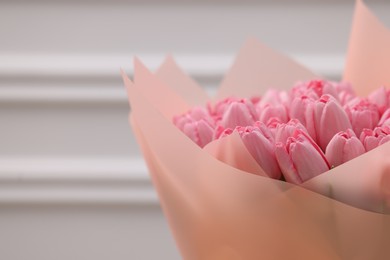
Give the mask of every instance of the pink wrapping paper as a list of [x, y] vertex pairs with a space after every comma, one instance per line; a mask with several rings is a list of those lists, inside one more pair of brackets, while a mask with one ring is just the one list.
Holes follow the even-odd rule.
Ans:
[[[188, 138], [172, 124], [172, 117], [188, 110], [191, 106], [207, 102], [207, 95], [177, 67], [169, 56], [157, 73], [153, 74], [144, 67], [140, 61], [135, 60], [135, 76], [134, 83], [122, 72], [132, 110], [130, 121], [147, 163], [165, 215], [168, 221], [183, 259], [250, 259], [390, 259], [390, 176], [390, 142], [312, 179], [300, 186], [268, 178], [250, 156], [245, 156], [245, 148], [236, 135], [215, 141], [202, 149]], [[222, 83], [218, 97], [234, 95], [244, 97], [262, 93], [268, 87], [289, 87], [296, 81], [319, 77], [286, 57], [251, 39], [242, 48], [235, 63]], [[372, 16], [362, 3], [358, 2], [354, 23], [354, 32], [365, 29], [358, 28], [360, 19], [365, 19], [368, 14]], [[345, 74], [348, 79], [360, 80], [352, 76], [350, 61], [352, 55], [350, 50]], [[381, 65], [375, 64], [365, 68], [380, 78], [378, 82], [385, 81], [376, 71]], [[359, 56], [370, 56], [371, 53], [358, 52]], [[359, 87], [359, 93], [367, 93], [363, 87]]]
[[389, 71], [390, 65], [390, 32], [364, 4], [362, 1], [358, 0], [356, 4], [349, 45], [343, 79], [352, 83], [359, 95], [366, 95], [373, 90], [383, 85], [390, 86], [390, 75]]

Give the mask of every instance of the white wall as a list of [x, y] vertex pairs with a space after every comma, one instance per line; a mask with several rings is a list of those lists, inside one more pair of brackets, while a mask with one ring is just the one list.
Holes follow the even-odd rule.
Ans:
[[[293, 56], [320, 74], [333, 79], [340, 78], [353, 10], [353, 1], [239, 1], [229, 1], [227, 5], [219, 1], [146, 1], [94, 1], [90, 0], [18, 1], [4, 1], [0, 3], [0, 187], [0, 259], [180, 259], [159, 207], [157, 199], [127, 121], [129, 109], [119, 73], [120, 66], [132, 74], [131, 60], [134, 54], [139, 55], [152, 68], [156, 67], [165, 53], [170, 52], [177, 56], [179, 63], [205, 87], [210, 88], [218, 84], [237, 50], [246, 38], [253, 35], [273, 47]], [[390, 4], [385, 1], [369, 1], [381, 19], [390, 25]]]

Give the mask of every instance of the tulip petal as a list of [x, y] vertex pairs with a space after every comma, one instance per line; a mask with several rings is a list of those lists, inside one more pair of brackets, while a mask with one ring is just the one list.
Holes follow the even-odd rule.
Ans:
[[321, 118], [321, 122], [318, 129], [320, 131], [316, 133], [319, 138], [319, 144], [321, 148], [325, 151], [326, 147], [331, 139], [332, 139], [334, 135], [341, 131], [345, 131], [348, 129], [352, 128], [351, 124], [349, 120], [348, 116], [342, 107], [335, 100], [331, 100], [327, 102], [324, 108], [323, 113]]
[[293, 143], [291, 148], [290, 155], [294, 163], [295, 167], [299, 174], [302, 181], [303, 182], [329, 170], [327, 164], [324, 160], [322, 156], [317, 152], [315, 148], [310, 145], [307, 141], [301, 141]]
[[281, 172], [278, 164], [275, 157], [274, 150], [274, 145], [263, 135], [257, 131], [252, 132], [243, 134], [242, 139], [246, 147], [253, 157], [264, 170], [271, 178], [278, 179], [281, 177]]
[[298, 184], [302, 183], [302, 180], [298, 174], [284, 144], [280, 142], [276, 144], [275, 153], [278, 162], [281, 170], [286, 181], [291, 183]]

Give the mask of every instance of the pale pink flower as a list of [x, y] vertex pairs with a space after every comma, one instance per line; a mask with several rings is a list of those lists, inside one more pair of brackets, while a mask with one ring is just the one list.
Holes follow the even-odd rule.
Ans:
[[390, 91], [385, 88], [386, 87], [381, 87], [370, 94], [368, 98], [369, 101], [374, 104], [377, 105], [378, 109], [381, 114], [390, 106]]
[[258, 104], [261, 100], [263, 98], [260, 96], [254, 96], [250, 98], [250, 100], [253, 104], [254, 105]]
[[261, 122], [256, 122], [254, 126], [237, 126], [234, 130], [230, 128], [222, 129], [222, 126], [217, 128], [218, 135], [217, 133], [218, 138], [222, 138], [231, 134], [236, 131], [238, 132], [244, 144], [248, 151], [259, 165], [265, 172], [270, 177], [278, 180], [281, 176], [281, 172], [278, 164], [275, 157], [275, 149], [273, 136], [271, 132], [265, 124]]
[[266, 138], [274, 143], [274, 134], [273, 134], [269, 125], [267, 125], [260, 121], [256, 121], [253, 126], [255, 128], [259, 130]]
[[238, 127], [236, 129], [241, 137], [243, 142], [250, 153], [256, 161], [269, 177], [276, 179], [280, 179], [281, 175], [281, 172], [275, 156], [275, 148], [272, 135], [265, 125], [262, 127], [252, 127], [254, 126]]
[[388, 126], [383, 126], [381, 127], [377, 127], [373, 130], [369, 129], [364, 129], [360, 135], [360, 139], [364, 146], [367, 152], [368, 151], [369, 151], [389, 141], [390, 141], [390, 127]]
[[211, 102], [208, 103], [207, 106], [208, 113], [217, 121], [221, 119], [228, 106], [233, 102], [240, 100], [241, 99], [233, 97], [229, 97], [218, 101], [214, 104]]
[[270, 104], [273, 105], [283, 105], [287, 106], [288, 105], [290, 101], [290, 97], [288, 93], [286, 91], [282, 91], [274, 89], [268, 89], [262, 97], [258, 103], [260, 105]]
[[324, 151], [325, 151], [327, 145], [336, 133], [352, 128], [351, 124], [346, 113], [337, 100], [333, 97], [329, 95], [323, 95], [320, 99], [314, 102], [308, 104], [305, 116], [306, 116], [306, 127], [308, 132]]
[[232, 134], [233, 130], [234, 129], [228, 128], [224, 128], [223, 126], [219, 125], [215, 128], [214, 133], [213, 139], [218, 139], [229, 135]]
[[390, 126], [390, 108], [386, 109], [388, 110], [385, 110], [381, 117], [379, 121], [378, 126]]
[[266, 125], [272, 118], [276, 118], [282, 122], [288, 122], [288, 116], [289, 96], [286, 91], [281, 91], [273, 89], [269, 89], [260, 100], [256, 105], [256, 110], [259, 116], [259, 121], [264, 122]]
[[258, 116], [256, 112], [255, 108], [252, 102], [246, 99], [239, 99], [241, 100], [232, 101], [226, 106], [219, 124], [226, 128], [233, 128], [233, 129], [237, 126], [245, 126], [252, 125], [258, 120]]
[[305, 127], [301, 124], [299, 120], [295, 119], [291, 119], [289, 122], [285, 123], [280, 123], [276, 126], [275, 135], [275, 143], [277, 142], [286, 143], [287, 139], [291, 136], [292, 136], [295, 130], [299, 129], [307, 133], [307, 131]]
[[338, 99], [336, 89], [333, 83], [329, 81], [321, 80], [312, 80], [305, 82], [301, 82], [294, 86], [291, 92], [292, 96], [295, 97], [306, 96], [310, 98], [315, 100], [326, 94], [331, 95], [337, 99]]
[[235, 131], [239, 132], [238, 131], [242, 132], [245, 127], [252, 128], [250, 127], [260, 128], [258, 129], [264, 133], [267, 133], [267, 138], [269, 138], [273, 140], [273, 135], [269, 128], [259, 121], [257, 121], [251, 126], [237, 126], [234, 128], [226, 128], [221, 125], [219, 125], [215, 128], [214, 133], [214, 139], [217, 139], [222, 138], [226, 136], [230, 135]]
[[[279, 118], [275, 117], [274, 117], [267, 121], [266, 125], [272, 134], [274, 136], [275, 136], [276, 130], [279, 124], [283, 124], [283, 123]], [[255, 124], [256, 126], [256, 123]]]
[[212, 141], [214, 133], [214, 122], [212, 118], [205, 109], [200, 107], [196, 107], [182, 115], [173, 117], [173, 123], [186, 135], [201, 147], [203, 148], [205, 145]]
[[279, 118], [275, 117], [273, 118], [271, 118], [266, 124], [267, 127], [271, 129], [274, 128], [276, 128], [279, 124], [283, 124], [283, 123]]
[[211, 127], [215, 124], [213, 119], [209, 114], [206, 109], [205, 109], [201, 107], [194, 107], [187, 112], [181, 115], [177, 116], [176, 115], [173, 119], [174, 124], [180, 129], [182, 129], [185, 125], [185, 124], [196, 121], [200, 121], [202, 120], [209, 124]]
[[263, 123], [267, 124], [272, 120], [270, 119], [276, 118], [280, 121], [284, 123], [288, 121], [289, 120], [286, 106], [279, 104], [274, 105], [270, 104], [263, 104], [265, 105], [260, 105], [256, 106], [256, 109], [259, 116], [259, 121], [263, 122]]
[[339, 102], [343, 105], [347, 104], [350, 101], [356, 97], [355, 91], [353, 89], [351, 84], [347, 82], [334, 82], [333, 84], [335, 87], [337, 94]]
[[256, 122], [255, 122], [253, 126], [238, 126], [233, 129], [231, 128], [225, 128], [221, 126], [220, 125], [216, 127], [215, 132], [215, 139], [218, 139], [229, 135], [236, 131], [241, 135], [242, 134], [249, 131], [257, 131], [261, 132], [264, 137], [265, 137], [273, 143], [274, 143], [274, 136], [272, 132], [269, 127], [264, 124], [263, 122], [258, 121]]
[[294, 131], [292, 136], [287, 139], [286, 143], [278, 142], [276, 146], [275, 154], [281, 170], [286, 181], [297, 184], [304, 182], [311, 178], [329, 170], [329, 165], [323, 153], [319, 147], [306, 132], [299, 129]]
[[360, 135], [363, 129], [372, 129], [377, 126], [380, 118], [380, 115], [378, 107], [367, 99], [363, 98], [356, 98], [350, 101], [345, 107], [346, 112], [352, 124], [352, 128], [355, 132], [357, 136], [361, 136]]
[[315, 102], [315, 99], [311, 98], [307, 97], [309, 96], [301, 95], [303, 96], [298, 96], [293, 99], [290, 105], [289, 110], [289, 117], [292, 119], [296, 119], [300, 121], [305, 127], [306, 125], [306, 115], [305, 115], [307, 108], [309, 104]]
[[347, 129], [346, 131], [340, 132], [335, 135], [330, 141], [326, 149], [325, 155], [327, 159], [331, 166], [331, 167], [335, 167], [348, 161], [364, 153], [365, 153], [365, 149], [362, 143], [356, 136], [352, 129]]

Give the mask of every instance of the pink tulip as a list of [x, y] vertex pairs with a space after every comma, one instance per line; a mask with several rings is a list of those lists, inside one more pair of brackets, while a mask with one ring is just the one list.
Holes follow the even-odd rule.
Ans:
[[352, 127], [358, 137], [359, 136], [364, 128], [371, 129], [377, 126], [379, 121], [380, 115], [378, 107], [374, 104], [363, 98], [356, 98], [350, 101], [345, 107], [345, 109], [352, 124]]
[[254, 106], [250, 100], [244, 99], [240, 99], [242, 100], [234, 101], [230, 102], [223, 114], [220, 123], [223, 127], [227, 128], [231, 128], [233, 129], [237, 126], [244, 126], [253, 125], [258, 119], [258, 117]]
[[325, 156], [332, 167], [335, 167], [356, 157], [364, 153], [365, 153], [365, 148], [361, 142], [356, 136], [352, 129], [347, 129], [347, 131], [337, 133], [331, 140], [326, 148]]
[[382, 87], [378, 89], [370, 94], [368, 98], [369, 101], [377, 106], [380, 113], [383, 114], [386, 109], [389, 108], [390, 104], [390, 91], [385, 88], [386, 87]]
[[271, 134], [265, 125], [262, 128], [249, 126], [245, 127], [237, 127], [236, 130], [241, 135], [242, 140], [249, 152], [260, 166], [265, 172], [270, 177], [276, 179], [280, 179], [281, 175], [281, 172], [275, 156], [275, 148], [272, 135]]
[[206, 121], [202, 120], [194, 122], [193, 122], [189, 124], [186, 124], [182, 130], [185, 134], [198, 144], [202, 148], [210, 142], [212, 141], [213, 133], [213, 129]]
[[381, 117], [379, 121], [378, 126], [390, 126], [390, 108], [386, 109], [388, 110], [385, 110]]
[[302, 95], [304, 96], [299, 96], [294, 98], [291, 103], [290, 105], [289, 112], [289, 116], [291, 119], [295, 119], [299, 120], [302, 124], [306, 126], [306, 115], [305, 115], [308, 105], [316, 101], [315, 100], [315, 99]]
[[274, 143], [274, 135], [271, 130], [271, 128], [267, 125], [260, 121], [255, 122], [255, 123], [253, 127], [260, 131], [265, 137], [273, 143]]
[[256, 122], [254, 126], [239, 126], [234, 129], [228, 128], [224, 129], [221, 127], [217, 127], [217, 134], [218, 138], [222, 138], [231, 134], [235, 131], [239, 133], [244, 144], [248, 151], [259, 165], [265, 172], [270, 177], [276, 179], [280, 179], [281, 175], [280, 169], [275, 157], [274, 151], [275, 149], [273, 136], [269, 129], [261, 122]]
[[264, 122], [262, 123], [268, 124], [272, 118], [276, 118], [280, 121], [284, 123], [288, 121], [288, 117], [287, 108], [283, 105], [282, 104], [276, 105], [267, 104], [263, 105], [258, 105], [256, 108], [259, 115], [259, 121]]
[[254, 104], [252, 105], [257, 105], [261, 100], [261, 96], [254, 96], [250, 98], [250, 101]]
[[286, 143], [278, 142], [276, 146], [275, 154], [278, 162], [286, 181], [297, 184], [304, 182], [309, 179], [329, 170], [329, 165], [323, 153], [316, 143], [311, 138], [308, 134], [299, 129], [294, 131], [293, 135], [287, 139]]
[[217, 139], [230, 135], [231, 133], [232, 135], [233, 129], [229, 128], [224, 128], [223, 126], [219, 125], [215, 128], [214, 133], [214, 137], [212, 138]]
[[299, 129], [307, 133], [307, 131], [305, 127], [296, 119], [292, 119], [287, 123], [279, 124], [276, 126], [275, 135], [275, 142], [277, 142], [286, 143], [287, 139], [291, 136], [292, 136], [295, 130]]
[[320, 99], [312, 103], [309, 103], [305, 114], [306, 120], [306, 127], [308, 132], [319, 145], [325, 152], [326, 147], [335, 134], [341, 131], [346, 131], [347, 129], [352, 128], [351, 124], [346, 113], [337, 100], [333, 97], [329, 95], [323, 95]]
[[288, 93], [286, 91], [282, 91], [273, 89], [268, 89], [258, 103], [260, 105], [270, 104], [273, 105], [283, 105], [287, 106], [288, 105], [290, 101], [290, 97]]
[[191, 122], [204, 120], [207, 123], [211, 126], [215, 124], [213, 119], [205, 109], [201, 107], [195, 107], [185, 113], [179, 116], [175, 116], [173, 119], [174, 124], [180, 129], [183, 129], [186, 124]]
[[388, 126], [383, 126], [381, 127], [377, 127], [373, 130], [369, 129], [364, 129], [361, 134], [360, 139], [364, 146], [367, 152], [368, 151], [369, 151], [389, 141], [390, 141], [390, 127]]
[[232, 102], [236, 102], [240, 100], [239, 99], [234, 97], [229, 97], [219, 101], [215, 104], [212, 104], [211, 102], [207, 104], [207, 108], [210, 115], [216, 120], [220, 120], [225, 112], [227, 108]]
[[279, 124], [283, 124], [283, 123], [280, 119], [276, 117], [271, 117], [273, 118], [269, 119], [266, 125], [272, 134], [274, 136], [275, 136], [277, 128]]
[[274, 136], [270, 128], [263, 123], [259, 121], [256, 121], [253, 126], [238, 126], [234, 129], [230, 128], [225, 128], [220, 125], [216, 127], [215, 132], [214, 139], [218, 139], [229, 135], [236, 131], [240, 134], [250, 131], [257, 131], [261, 132], [261, 134], [273, 143], [274, 143]]
[[289, 105], [289, 96], [287, 92], [273, 89], [269, 89], [260, 100], [256, 105], [256, 110], [259, 116], [259, 121], [264, 122], [266, 125], [273, 118], [277, 119], [283, 122], [288, 122], [288, 113], [287, 108]]
[[343, 106], [353, 99], [356, 98], [356, 95], [352, 87], [352, 85], [346, 82], [341, 82], [339, 83], [335, 82], [337, 83], [333, 83], [335, 87], [337, 93], [338, 99]]
[[299, 83], [293, 87], [291, 93], [293, 97], [307, 96], [308, 97], [315, 100], [326, 94], [328, 94], [334, 96], [337, 100], [337, 92], [335, 87], [333, 83], [329, 81], [319, 80], [310, 80], [312, 81], [303, 82]]
[[195, 107], [188, 112], [182, 115], [173, 118], [173, 123], [185, 134], [202, 148], [207, 144], [212, 141], [214, 132], [214, 122], [210, 115], [209, 115], [205, 109], [199, 107]]

